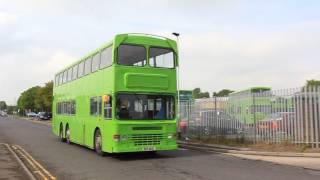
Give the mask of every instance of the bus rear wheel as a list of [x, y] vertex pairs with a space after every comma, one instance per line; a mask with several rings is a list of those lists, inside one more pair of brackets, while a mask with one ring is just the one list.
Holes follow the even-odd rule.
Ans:
[[97, 129], [95, 133], [94, 144], [94, 148], [97, 154], [101, 156], [104, 156], [105, 154], [102, 150], [102, 137], [99, 129]]
[[66, 136], [65, 134], [66, 138], [66, 142], [69, 144], [71, 144], [70, 135], [70, 129], [68, 125], [66, 127], [66, 134], [65, 132]]
[[63, 126], [61, 123], [59, 133], [59, 137], [61, 142], [65, 142], [66, 139], [63, 137]]

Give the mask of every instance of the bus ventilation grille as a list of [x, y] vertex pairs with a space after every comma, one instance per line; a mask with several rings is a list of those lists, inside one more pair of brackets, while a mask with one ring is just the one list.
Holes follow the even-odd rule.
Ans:
[[135, 146], [148, 145], [160, 145], [160, 143], [163, 138], [163, 134], [133, 134], [135, 135], [131, 135], [130, 138], [134, 143]]
[[161, 125], [160, 127], [134, 127], [131, 129], [136, 130], [162, 130], [162, 129]]

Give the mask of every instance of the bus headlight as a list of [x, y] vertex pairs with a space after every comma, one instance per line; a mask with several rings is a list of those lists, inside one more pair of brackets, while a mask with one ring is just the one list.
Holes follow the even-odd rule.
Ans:
[[119, 134], [115, 134], [114, 136], [113, 134], [113, 140], [117, 142], [120, 141], [120, 135]]
[[117, 134], [113, 135], [113, 140], [117, 142], [121, 141], [125, 141], [129, 139], [128, 138], [127, 135], [122, 135]]
[[121, 137], [121, 141], [125, 141], [129, 139], [128, 138], [127, 135], [122, 135]]

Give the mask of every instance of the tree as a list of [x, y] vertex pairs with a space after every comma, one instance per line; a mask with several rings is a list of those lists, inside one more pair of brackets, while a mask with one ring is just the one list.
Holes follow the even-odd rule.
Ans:
[[27, 111], [29, 110], [36, 111], [45, 111], [50, 112], [52, 108], [53, 94], [53, 81], [51, 81], [46, 83], [44, 87], [37, 86], [30, 88], [23, 92], [21, 94], [19, 98], [17, 103], [19, 109]]
[[46, 83], [44, 87], [40, 88], [37, 93], [37, 97], [36, 102], [37, 108], [43, 111], [45, 111], [50, 112], [52, 108], [53, 92], [53, 82], [51, 81], [47, 83]]
[[194, 99], [205, 98], [209, 98], [210, 96], [208, 92], [201, 92], [201, 89], [199, 88], [195, 88], [193, 91], [193, 93]]
[[37, 97], [37, 93], [41, 87], [37, 86], [30, 88], [27, 90], [21, 93], [21, 94], [18, 100], [18, 104], [17, 102], [19, 108], [25, 110], [35, 110], [37, 109], [36, 104], [35, 102]]
[[320, 80], [316, 80], [312, 79], [313, 80], [307, 80], [306, 86], [320, 86]]
[[223, 89], [218, 92], [213, 92], [213, 96], [217, 96], [222, 97], [223, 96], [227, 96], [231, 93], [235, 91], [227, 89]]
[[199, 98], [199, 95], [201, 92], [200, 88], [196, 88], [193, 90], [193, 94], [194, 98], [195, 99]]
[[209, 98], [210, 96], [209, 92], [204, 92], [200, 93], [200, 98]]
[[303, 85], [302, 91], [308, 91], [309, 90], [310, 92], [311, 88], [316, 87], [320, 87], [320, 80], [316, 80], [312, 79], [311, 80], [307, 80], [307, 81], [305, 85], [304, 87]]
[[0, 110], [4, 110], [7, 109], [7, 105], [5, 101], [0, 101]]
[[7, 113], [9, 114], [13, 114], [17, 112], [17, 106], [7, 106]]

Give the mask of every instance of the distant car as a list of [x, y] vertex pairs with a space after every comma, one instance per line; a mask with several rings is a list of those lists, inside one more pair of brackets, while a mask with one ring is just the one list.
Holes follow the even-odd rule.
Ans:
[[48, 112], [39, 112], [37, 115], [38, 120], [50, 120], [52, 116], [52, 114]]
[[37, 117], [37, 114], [33, 112], [30, 112], [26, 114], [28, 118], [29, 117]]
[[292, 128], [293, 125], [294, 113], [290, 112], [277, 112], [267, 116], [262, 120], [257, 123], [259, 129], [264, 130], [274, 130], [279, 131], [284, 129], [288, 129]]
[[0, 111], [0, 116], [5, 117], [7, 116], [7, 112], [3, 111]]

